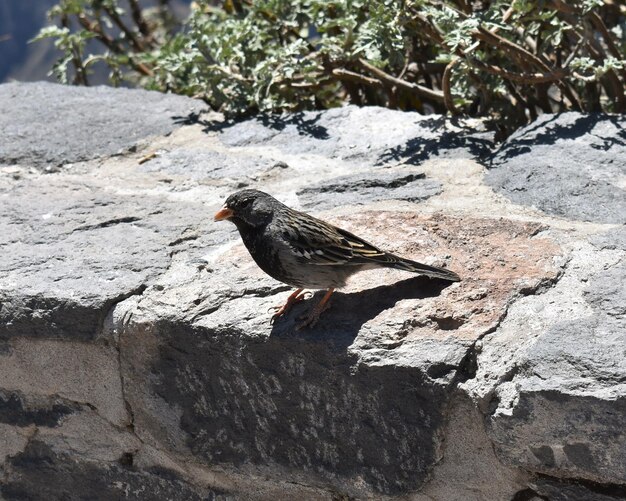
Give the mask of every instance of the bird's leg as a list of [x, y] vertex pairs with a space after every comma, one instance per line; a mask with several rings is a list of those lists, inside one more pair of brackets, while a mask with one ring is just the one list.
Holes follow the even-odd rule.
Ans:
[[294, 304], [301, 301], [305, 299], [306, 293], [302, 293], [303, 289], [299, 288], [294, 291], [288, 298], [286, 303], [281, 306], [276, 306], [272, 308], [276, 310], [270, 321], [270, 325], [278, 318], [288, 312]]
[[304, 320], [297, 327], [298, 330], [308, 326], [313, 327], [317, 322], [320, 316], [330, 305], [329, 300], [335, 289], [331, 288], [327, 290], [324, 296], [319, 303], [312, 308], [307, 316], [300, 318]]

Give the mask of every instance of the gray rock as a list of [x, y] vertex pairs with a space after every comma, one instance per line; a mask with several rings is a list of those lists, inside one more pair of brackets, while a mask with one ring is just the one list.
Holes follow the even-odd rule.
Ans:
[[[277, 329], [268, 336], [261, 334], [263, 325], [245, 333], [238, 330], [234, 323], [219, 330], [183, 325], [159, 324], [155, 333], [159, 343], [158, 356], [148, 368], [156, 377], [151, 381], [127, 373], [127, 380], [133, 387], [150, 386], [153, 397], [129, 400], [135, 409], [158, 409], [155, 413], [143, 411], [135, 419], [150, 437], [158, 436], [159, 427], [167, 428], [166, 417], [175, 410], [180, 416], [180, 432], [185, 439], [181, 453], [187, 450], [198, 460], [208, 464], [276, 466], [314, 483], [320, 479], [345, 491], [360, 495], [362, 482], [379, 492], [394, 493], [414, 490], [424, 482], [437, 459], [436, 439], [443, 425], [442, 411], [447, 401], [443, 387], [432, 381], [416, 367], [354, 365], [357, 357], [347, 351], [342, 328], [334, 332], [325, 327], [298, 336], [290, 330]], [[138, 343], [155, 343], [139, 335], [143, 328], [129, 331], [126, 349], [131, 352], [142, 351]], [[171, 410], [166, 413], [159, 410], [154, 400], [166, 402]], [[133, 358], [124, 361], [128, 371], [138, 360]]]
[[0, 164], [19, 164], [33, 166], [43, 169], [52, 169], [61, 165], [116, 154], [152, 137], [168, 134], [181, 125], [192, 114], [206, 109], [206, 105], [199, 101], [179, 96], [120, 88], [115, 90], [108, 87], [72, 87], [42, 82], [30, 83], [12, 83], [0, 85]]
[[304, 208], [312, 208], [316, 210], [323, 210], [342, 205], [363, 205], [368, 203], [392, 199], [413, 202], [423, 201], [430, 197], [441, 193], [441, 184], [434, 180], [426, 179], [423, 173], [405, 169], [390, 171], [378, 170], [334, 178], [303, 189], [297, 193]]
[[[0, 378], [3, 390], [2, 419], [0, 423], [4, 422], [21, 430], [32, 430], [34, 424], [41, 435], [43, 429], [58, 429], [65, 421], [74, 419], [79, 411], [96, 410], [100, 418], [119, 428], [128, 427], [132, 419], [124, 400], [123, 383], [119, 367], [119, 354], [116, 348], [106, 342], [91, 343], [61, 339], [36, 339], [15, 336], [3, 344], [5, 348], [0, 356]], [[83, 436], [89, 436], [92, 426], [88, 426]]]
[[58, 454], [43, 443], [33, 440], [24, 451], [11, 458], [7, 465], [8, 473], [0, 487], [0, 492], [5, 500], [32, 499], [86, 499], [108, 501], [112, 499], [123, 499], [138, 500], [155, 499], [167, 501], [174, 501], [182, 499], [197, 501], [211, 501], [221, 499], [234, 499], [217, 491], [190, 485], [173, 472], [163, 470], [137, 471], [132, 467], [132, 454], [121, 456], [117, 464], [95, 463], [78, 459], [68, 454]]
[[626, 121], [625, 117], [596, 114], [585, 115], [572, 112], [559, 115], [544, 115], [530, 125], [519, 130], [506, 141], [492, 160], [491, 168], [486, 177], [486, 182], [498, 192], [503, 194], [518, 204], [534, 206], [547, 213], [577, 220], [622, 224], [626, 222], [626, 192], [618, 180], [626, 174]]
[[[75, 183], [67, 188], [76, 190], [72, 198], [55, 188], [57, 182], [41, 180], [27, 186], [23, 185], [0, 195], [0, 221], [2, 246], [6, 253], [0, 267], [7, 281], [0, 291], [0, 336], [61, 337], [88, 339], [95, 336], [111, 306], [131, 294], [141, 292], [148, 278], [165, 269], [169, 259], [167, 255], [167, 236], [145, 224], [153, 209], [115, 196], [94, 192], [93, 186]], [[15, 284], [7, 290], [7, 282]]]
[[241, 188], [248, 185], [254, 176], [271, 169], [274, 163], [269, 159], [246, 155], [228, 154], [215, 151], [177, 149], [159, 156], [155, 159], [142, 165], [141, 170], [147, 172], [180, 176], [185, 179], [189, 179], [201, 181], [205, 180], [236, 181], [236, 187]]
[[[397, 276], [396, 280], [376, 272], [362, 275], [354, 290], [335, 294], [333, 305], [314, 328], [297, 332], [295, 319], [310, 306], [298, 305], [290, 316], [270, 326], [268, 308], [284, 300], [286, 289], [277, 287], [247, 259], [241, 244], [217, 249], [200, 273], [181, 257], [135, 304], [119, 303], [113, 315], [121, 321], [132, 310], [132, 320], [117, 328], [120, 332], [122, 370], [137, 430], [148, 444], [169, 443], [180, 455], [190, 455], [204, 464], [236, 467], [251, 474], [269, 475], [278, 470], [307, 485], [325, 485], [359, 498], [373, 492], [391, 495], [420, 489], [440, 461], [441, 438], [445, 433], [445, 413], [457, 382], [470, 376], [466, 361], [473, 337], [491, 326], [477, 302], [486, 295], [420, 277]], [[485, 235], [482, 241], [517, 246], [516, 240], [525, 241], [535, 228], [489, 223], [489, 230], [465, 220], [457, 223]], [[389, 242], [400, 238], [410, 241], [422, 222], [402, 212], [382, 218], [379, 237]], [[464, 319], [447, 310], [447, 296], [461, 294], [471, 305], [459, 306]], [[489, 302], [506, 291], [494, 290]], [[481, 258], [466, 256], [480, 267]], [[536, 241], [535, 250], [542, 249], [542, 242]], [[364, 214], [359, 224], [368, 225]]]
[[561, 392], [525, 387], [521, 381], [518, 400], [510, 414], [496, 413], [490, 420], [489, 434], [494, 440], [497, 454], [509, 464], [519, 466], [530, 471], [538, 471], [565, 478], [582, 478], [605, 484], [624, 483], [626, 460], [624, 453], [623, 425], [622, 416], [626, 408], [626, 399], [620, 398], [613, 400], [599, 397], [571, 395]]
[[626, 290], [623, 286], [626, 282], [626, 262], [622, 261], [616, 265], [591, 277], [589, 283], [584, 292], [585, 298], [596, 311], [602, 312], [604, 323], [608, 323], [615, 321], [623, 320], [626, 315]]
[[541, 477], [533, 483], [533, 487], [538, 494], [552, 501], [621, 501], [626, 499], [626, 488], [622, 485], [608, 485], [596, 484], [592, 482], [577, 482], [565, 481], [548, 477]]
[[[201, 202], [187, 204], [184, 210], [163, 195], [121, 196], [110, 191], [102, 180], [85, 180], [72, 176], [65, 178], [44, 176], [17, 183], [11, 189], [0, 191], [0, 244], [4, 251], [0, 270], [5, 280], [0, 285], [0, 338], [17, 335], [32, 337], [63, 337], [87, 340], [95, 337], [112, 305], [134, 294], [140, 294], [151, 280], [166, 269], [178, 240], [184, 238], [191, 222], [204, 211]], [[210, 238], [222, 238], [224, 228], [219, 228]]]
[[18, 392], [9, 392], [0, 390], [0, 422], [12, 425], [23, 427], [31, 425], [53, 427], [58, 426], [60, 421], [64, 417], [75, 412], [78, 407], [75, 403], [63, 401], [62, 399], [56, 398], [51, 399], [31, 398], [27, 400], [24, 396]]
[[391, 164], [402, 162], [417, 164], [430, 158], [481, 158], [489, 155], [493, 144], [492, 134], [481, 131], [483, 125], [476, 121], [466, 124], [439, 116], [423, 116], [416, 113], [398, 113], [389, 109], [374, 107], [357, 108], [351, 105], [322, 112], [304, 112], [288, 116], [263, 116], [236, 123], [218, 125], [213, 128], [221, 132], [221, 139], [225, 144], [236, 147], [262, 145], [273, 147], [290, 154], [310, 154], [343, 160], [355, 164], [374, 165]]
[[617, 228], [613, 227], [607, 231], [595, 236], [591, 238], [590, 242], [601, 250], [609, 249], [612, 250], [626, 250], [626, 225]]
[[[581, 257], [590, 248], [586, 247], [581, 253], [575, 254], [559, 284], [545, 294], [530, 298], [510, 309], [508, 318], [493, 334], [484, 339], [485, 346], [477, 358], [478, 372], [475, 379], [464, 384], [489, 400], [487, 405], [489, 432], [500, 458], [510, 464], [559, 477], [586, 479], [607, 484], [626, 482], [626, 441], [623, 418], [626, 407], [626, 331], [624, 327], [624, 263], [619, 261], [615, 251], [598, 252], [593, 267], [581, 268]], [[510, 339], [516, 325], [526, 325], [529, 332], [528, 338]]]
[[[583, 222], [594, 214], [598, 221], [616, 221], [606, 203], [623, 164], [618, 118], [549, 117], [513, 137], [498, 154], [487, 180], [502, 193], [515, 184], [527, 194], [511, 203], [484, 185], [480, 161], [489, 156], [490, 138], [484, 131], [444, 118], [353, 106], [323, 112], [259, 118], [228, 124], [193, 118], [173, 125], [170, 114], [188, 117], [197, 102], [142, 92], [13, 84], [0, 87], [5, 115], [0, 118], [0, 247], [0, 456], [4, 499], [71, 499], [77, 488], [92, 500], [139, 496], [154, 499], [381, 499], [448, 500], [618, 498], [625, 481], [624, 429], [626, 372], [624, 346], [624, 227]], [[266, 190], [292, 206], [304, 208], [400, 255], [453, 269], [464, 279], [453, 286], [391, 270], [373, 270], [355, 276], [314, 328], [296, 331], [296, 320], [317, 298], [296, 305], [291, 313], [271, 325], [269, 308], [284, 301], [291, 289], [267, 277], [252, 261], [232, 225], [213, 223], [212, 216], [228, 194], [245, 185]], [[14, 135], [23, 117], [52, 116], [65, 106], [74, 116], [62, 136], [50, 128], [41, 146]], [[576, 180], [573, 160], [564, 153], [549, 174], [532, 166], [526, 146], [541, 159], [554, 158], [550, 143], [585, 160]], [[524, 209], [532, 194], [546, 207], [556, 185], [561, 191], [553, 211], [574, 220], [564, 221]], [[594, 182], [576, 198], [571, 184], [586, 178]], [[127, 103], [113, 114], [122, 125], [114, 131], [108, 118], [117, 102]], [[132, 150], [142, 140], [149, 155]], [[150, 115], [149, 127], [136, 124]], [[43, 95], [37, 102], [20, 96]]]

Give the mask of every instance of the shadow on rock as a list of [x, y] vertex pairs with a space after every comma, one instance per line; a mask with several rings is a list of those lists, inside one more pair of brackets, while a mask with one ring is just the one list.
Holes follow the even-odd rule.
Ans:
[[[270, 129], [277, 131], [281, 131], [290, 125], [295, 126], [299, 135], [321, 140], [325, 140], [330, 138], [327, 128], [318, 123], [322, 113], [318, 113], [312, 118], [306, 118], [304, 113], [300, 112], [287, 116], [267, 114], [260, 114], [248, 119], [248, 120], [257, 122]], [[218, 121], [205, 120], [200, 113], [193, 112], [186, 116], [177, 116], [171, 117], [176, 125], [192, 125], [197, 124], [202, 126], [205, 133], [214, 132], [220, 132], [246, 120], [244, 119], [236, 121], [232, 120]]]
[[[493, 159], [493, 166], [497, 166], [504, 162], [520, 155], [528, 153], [539, 145], [554, 145], [557, 141], [572, 140], [586, 136], [590, 136], [600, 141], [588, 145], [592, 148], [608, 152], [613, 146], [626, 146], [626, 130], [622, 125], [622, 118], [615, 116], [607, 116], [606, 114], [594, 113], [595, 114], [582, 115], [576, 114], [576, 118], [568, 122], [566, 116], [571, 114], [546, 115], [512, 135], [502, 146]], [[602, 122], [612, 123], [618, 130], [617, 134], [599, 136], [593, 129]]]
[[297, 325], [301, 322], [297, 319], [308, 312], [321, 298], [323, 291], [317, 292], [314, 297], [295, 307], [286, 316], [279, 319], [273, 326], [270, 337], [280, 338], [301, 339], [309, 341], [316, 340], [326, 342], [338, 351], [345, 351], [351, 345], [361, 329], [363, 324], [379, 315], [383, 311], [394, 307], [397, 302], [404, 299], [421, 299], [438, 296], [447, 287], [451, 284], [447, 281], [418, 276], [388, 285], [381, 286], [357, 292], [349, 293], [336, 292], [332, 297], [330, 309], [323, 313], [315, 327], [297, 330]]
[[318, 122], [322, 114], [318, 112], [313, 118], [307, 119], [302, 112], [293, 114], [288, 117], [267, 114], [258, 116], [254, 119], [266, 126], [266, 127], [277, 130], [283, 130], [289, 125], [294, 125], [299, 134], [303, 136], [308, 136], [317, 139], [324, 140], [330, 138], [327, 128], [318, 124]]
[[[493, 133], [486, 131], [482, 132], [463, 124], [458, 118], [449, 118], [441, 116], [420, 120], [419, 125], [426, 130], [437, 134], [436, 139], [432, 136], [428, 137], [417, 136], [409, 140], [403, 145], [391, 148], [384, 152], [379, 158], [377, 164], [382, 165], [392, 162], [400, 162], [417, 165], [433, 157], [455, 156], [460, 152], [478, 160], [487, 159], [492, 155], [493, 139]], [[455, 128], [447, 130], [447, 124], [451, 124]]]

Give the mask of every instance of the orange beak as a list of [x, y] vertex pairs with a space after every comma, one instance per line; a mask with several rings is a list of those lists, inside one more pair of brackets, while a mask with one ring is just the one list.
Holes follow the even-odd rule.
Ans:
[[228, 208], [224, 206], [214, 215], [214, 221], [219, 221], [223, 220], [228, 219], [233, 216], [234, 213], [233, 210]]

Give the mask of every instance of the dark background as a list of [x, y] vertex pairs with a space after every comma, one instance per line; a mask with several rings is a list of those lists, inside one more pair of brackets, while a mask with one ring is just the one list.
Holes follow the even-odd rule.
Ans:
[[51, 40], [28, 44], [29, 40], [36, 36], [40, 28], [47, 24], [46, 11], [57, 2], [53, 0], [0, 0], [0, 82], [15, 80], [26, 81], [54, 79], [46, 76], [58, 54]]
[[[59, 0], [0, 0], [0, 83], [15, 80], [22, 81], [55, 80], [54, 76], [48, 76], [52, 66], [61, 53], [54, 48], [54, 40], [50, 39], [31, 43], [27, 43], [35, 37], [41, 28], [49, 24], [47, 12]], [[178, 20], [187, 17], [189, 0], [175, 0], [170, 3]], [[89, 79], [91, 84], [106, 84], [108, 71], [104, 68], [96, 65]], [[95, 42], [88, 45], [88, 51], [101, 52], [101, 47]], [[120, 0], [119, 5], [126, 10], [127, 5], [125, 0]], [[151, 0], [139, 2], [143, 5], [151, 5]]]

